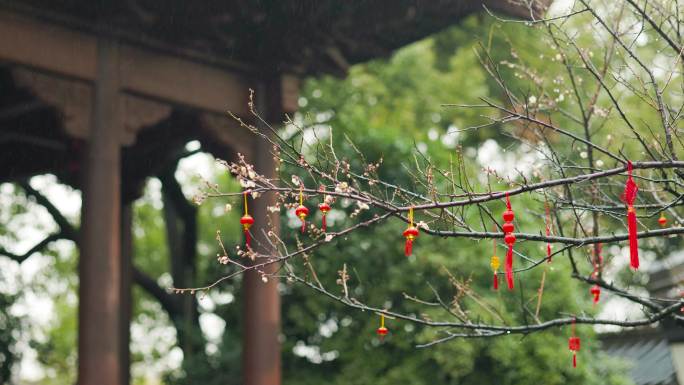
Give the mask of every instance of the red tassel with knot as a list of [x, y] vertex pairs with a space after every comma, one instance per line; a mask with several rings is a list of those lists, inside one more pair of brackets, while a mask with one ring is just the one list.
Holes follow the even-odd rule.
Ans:
[[254, 218], [248, 213], [248, 209], [247, 196], [248, 192], [246, 190], [243, 195], [244, 197], [244, 215], [240, 218], [240, 222], [243, 228], [244, 236], [245, 234], [246, 246], [247, 248], [251, 248], [251, 235], [249, 231], [250, 227], [255, 223]]
[[572, 362], [573, 368], [577, 368], [577, 360], [576, 358], [577, 352], [581, 351], [580, 350], [580, 338], [575, 336], [575, 320], [573, 317], [572, 326], [572, 335], [569, 339], [568, 344], [569, 348], [573, 353]]
[[410, 207], [408, 216], [409, 220], [409, 225], [405, 231], [402, 233], [405, 238], [405, 254], [408, 258], [412, 253], [413, 243], [415, 239], [419, 236], [419, 232], [418, 228], [414, 226], [413, 207]]
[[325, 232], [327, 231], [327, 222], [326, 218], [327, 216], [327, 212], [330, 211], [330, 207], [326, 202], [319, 204], [319, 209], [322, 213], [322, 231]]
[[593, 285], [590, 290], [590, 294], [591, 293], [593, 297], [593, 302], [595, 306], [599, 301], [600, 297], [600, 287], [597, 285]]
[[639, 268], [638, 246], [636, 213], [633, 205], [638, 191], [638, 187], [632, 178], [633, 166], [631, 161], [628, 161], [627, 167], [628, 177], [622, 197], [623, 202], [627, 205], [627, 215], [628, 233], [630, 252], [630, 266], [635, 270]]
[[515, 215], [512, 209], [508, 193], [506, 193], [506, 204], [507, 208], [502, 215], [504, 222], [502, 229], [504, 233], [504, 240], [508, 247], [505, 263], [505, 270], [508, 289], [512, 291], [514, 287], [513, 270], [513, 247], [516, 241], [515, 235], [513, 234], [514, 228], [513, 222]]
[[325, 195], [325, 187], [321, 186], [319, 190], [324, 193], [323, 198], [323, 202], [319, 204], [319, 210], [321, 211], [322, 215], [322, 231], [326, 233], [327, 227], [327, 222], [326, 220], [327, 214], [331, 209], [330, 205], [327, 203], [328, 199], [328, 195]]

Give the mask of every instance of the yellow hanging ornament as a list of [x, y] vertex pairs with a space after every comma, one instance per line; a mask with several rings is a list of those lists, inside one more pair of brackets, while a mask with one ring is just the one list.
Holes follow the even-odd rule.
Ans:
[[306, 219], [309, 213], [308, 208], [303, 205], [303, 191], [304, 187], [303, 182], [300, 182], [299, 205], [295, 210], [295, 215], [300, 219], [302, 224], [301, 229], [301, 233], [304, 233], [306, 228]]
[[408, 258], [412, 253], [413, 245], [414, 240], [419, 236], [419, 230], [414, 224], [413, 207], [410, 207], [408, 216], [409, 220], [409, 225], [402, 235], [406, 238], [405, 245], [405, 254]]
[[493, 243], [493, 255], [490, 260], [490, 266], [493, 271], [493, 288], [494, 290], [498, 290], [498, 270], [500, 267], [500, 260], [498, 256], [496, 254], [496, 241], [494, 238]]
[[382, 341], [387, 334], [388, 330], [385, 326], [385, 317], [381, 313], [380, 318], [380, 326], [377, 330], [376, 328], [376, 333], [379, 337], [381, 341]]

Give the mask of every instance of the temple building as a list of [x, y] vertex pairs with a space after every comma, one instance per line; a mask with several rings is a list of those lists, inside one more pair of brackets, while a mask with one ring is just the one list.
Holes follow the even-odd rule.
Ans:
[[[249, 89], [256, 90], [256, 108], [274, 125], [296, 110], [300, 83], [304, 77], [328, 74], [343, 76], [351, 65], [391, 54], [396, 49], [447, 28], [473, 12], [482, 12], [484, 4], [492, 11], [522, 18], [542, 11], [543, 5], [533, 10], [506, 0], [465, 1], [453, 0], [428, 1], [388, 0], [347, 2], [330, 0], [302, 1], [62, 0], [0, 0], [0, 182], [16, 182], [28, 188], [27, 194], [42, 198], [25, 182], [34, 175], [53, 174], [61, 181], [83, 192], [80, 229], [57, 219], [60, 230], [32, 248], [31, 253], [58, 239], [72, 239], [80, 249], [79, 276], [78, 384], [120, 385], [129, 383], [131, 286], [136, 283], [158, 300], [174, 322], [196, 318], [197, 306], [192, 296], [174, 296], [136, 269], [132, 248], [131, 224], [132, 208], [147, 177], [171, 175], [187, 141], [197, 140], [215, 156], [232, 161], [238, 152], [250, 159], [262, 173], [273, 173], [272, 159], [267, 147], [227, 117], [228, 110], [247, 121], [255, 121], [248, 109]], [[245, 385], [271, 385], [280, 384], [279, 321], [280, 314], [277, 282], [262, 283], [257, 274], [247, 274], [244, 281], [246, 329], [243, 338], [243, 373]], [[187, 286], [194, 278], [195, 211], [171, 184], [164, 186], [173, 204], [166, 218], [173, 218], [178, 238], [171, 274], [176, 286]], [[252, 208], [254, 217], [266, 217], [269, 199], [259, 199]], [[15, 257], [20, 262], [31, 254]]]

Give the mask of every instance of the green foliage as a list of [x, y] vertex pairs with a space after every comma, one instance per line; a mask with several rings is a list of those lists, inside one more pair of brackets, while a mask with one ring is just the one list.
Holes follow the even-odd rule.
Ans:
[[70, 247], [67, 252], [48, 251], [44, 253], [50, 257], [49, 262], [44, 266], [30, 285], [33, 291], [37, 293], [51, 293], [53, 311], [49, 325], [44, 331], [45, 336], [31, 341], [31, 347], [36, 350], [38, 361], [45, 370], [45, 377], [40, 381], [45, 384], [76, 383], [78, 307], [78, 280], [75, 273], [77, 269], [78, 254], [75, 247]]
[[[227, 322], [220, 341], [206, 341], [202, 331], [189, 323], [173, 323], [155, 300], [142, 290], [134, 290], [133, 322], [147, 329], [150, 333], [159, 327], [176, 327], [176, 335], [181, 332], [201, 346], [206, 343], [211, 346], [204, 354], [184, 356], [181, 367], [172, 367], [168, 359], [177, 342], [164, 340], [148, 349], [141, 351], [134, 346], [134, 365], [157, 365], [165, 383], [180, 384], [190, 381], [206, 384], [237, 384], [241, 342], [239, 324], [240, 320], [239, 301], [235, 301], [241, 281], [239, 278], [214, 289], [199, 301], [201, 314], [215, 314]], [[241, 242], [242, 236], [239, 225], [242, 206], [240, 196], [228, 199], [209, 199], [197, 206], [197, 254], [195, 258], [196, 274], [194, 285], [202, 285], [220, 278], [225, 272], [225, 267], [218, 264], [216, 256], [220, 251], [216, 239], [218, 229], [224, 243], [230, 247]], [[161, 187], [158, 180], [151, 180], [148, 184], [144, 195], [135, 205], [134, 225], [136, 266], [158, 281], [163, 288], [174, 285], [169, 273], [171, 264], [163, 213], [163, 203], [161, 199]], [[232, 177], [213, 164], [213, 158], [205, 154], [194, 155], [194, 163], [209, 174], [203, 175], [207, 180], [200, 178], [196, 170], [189, 171], [182, 163], [176, 177], [182, 186], [187, 199], [191, 201], [195, 192], [206, 182], [215, 183], [221, 191], [238, 191], [239, 187]], [[135, 375], [136, 383], [145, 384], [144, 377]], [[226, 204], [231, 204], [233, 208], [226, 212]]]
[[[9, 383], [13, 366], [21, 357], [15, 346], [17, 331], [22, 329], [21, 320], [12, 314], [10, 310], [15, 301], [17, 296], [4, 293], [0, 293], [0, 384]], [[2, 272], [0, 269], [0, 278], [2, 278]]]
[[[2, 258], [0, 270], [0, 383], [9, 383], [12, 377], [17, 378], [19, 366], [22, 356], [32, 356], [25, 351], [27, 345], [36, 351], [35, 359], [46, 369], [42, 384], [74, 383], [76, 369], [76, 298], [77, 278], [75, 274], [77, 260], [72, 241], [61, 241], [50, 245], [39, 255], [34, 255], [23, 263], [31, 265], [31, 281], [25, 281], [26, 270], [22, 270], [16, 262]], [[19, 186], [3, 183], [0, 187], [0, 236], [3, 240], [3, 247], [20, 244], [28, 234], [32, 237], [53, 231], [55, 226], [43, 217], [44, 209], [26, 196]], [[46, 312], [46, 292], [52, 301], [53, 312]], [[33, 230], [34, 234], [26, 233], [27, 228]]]

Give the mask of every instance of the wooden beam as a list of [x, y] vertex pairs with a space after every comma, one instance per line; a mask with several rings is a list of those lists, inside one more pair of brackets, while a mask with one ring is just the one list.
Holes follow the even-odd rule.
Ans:
[[50, 107], [44, 103], [40, 101], [29, 101], [27, 102], [19, 102], [13, 105], [8, 106], [0, 109], [0, 120], [11, 119], [21, 115], [33, 112], [37, 110], [44, 109]]
[[[248, 89], [250, 80], [244, 75], [226, 69], [128, 44], [120, 44], [120, 79], [121, 89], [129, 93], [165, 102], [192, 107], [208, 111], [224, 113], [229, 110], [241, 116], [247, 116]], [[95, 35], [70, 29], [63, 26], [30, 18], [5, 10], [0, 10], [0, 62], [14, 64], [65, 77], [94, 82], [96, 74], [97, 39]]]
[[89, 138], [84, 180], [81, 244], [79, 263], [79, 295], [78, 384], [121, 385], [120, 323], [121, 297], [121, 253], [120, 222], [121, 210], [120, 187], [121, 163], [119, 138], [122, 128], [118, 100], [120, 86], [118, 44], [114, 41], [104, 39], [99, 42], [97, 49], [97, 79], [95, 85], [92, 126]]
[[56, 25], [42, 22], [19, 16], [7, 11], [0, 11], [0, 60], [14, 62], [81, 79], [94, 80], [96, 71], [96, 40], [94, 36], [72, 31]]
[[218, 68], [167, 55], [163, 55], [124, 45], [122, 49], [122, 86], [124, 90], [139, 95], [177, 103], [209, 111], [224, 113], [229, 110], [241, 116], [248, 116], [248, 94], [249, 87], [247, 81], [237, 74], [225, 71]]

